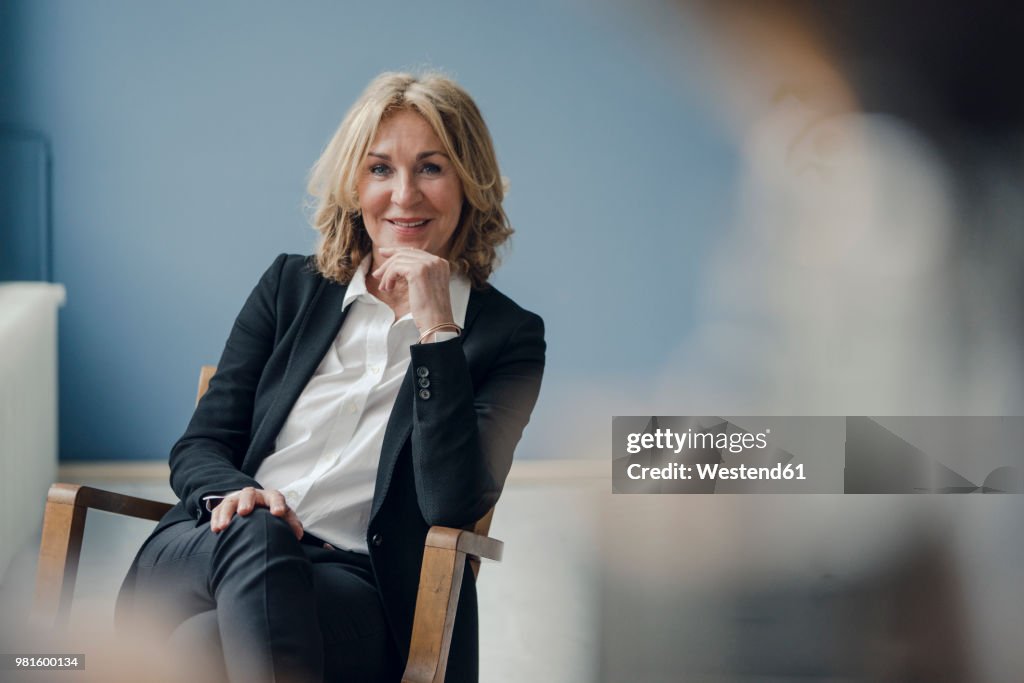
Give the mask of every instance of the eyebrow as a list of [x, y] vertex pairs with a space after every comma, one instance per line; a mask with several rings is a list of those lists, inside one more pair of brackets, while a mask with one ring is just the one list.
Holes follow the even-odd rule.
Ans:
[[[432, 150], [419, 153], [416, 157], [417, 162], [418, 161], [434, 155], [439, 155], [448, 158], [448, 155], [439, 150]], [[378, 152], [370, 151], [367, 155], [389, 161], [391, 160], [390, 155]]]

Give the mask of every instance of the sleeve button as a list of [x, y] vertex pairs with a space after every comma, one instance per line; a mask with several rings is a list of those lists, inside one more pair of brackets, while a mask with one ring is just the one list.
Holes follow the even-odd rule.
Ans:
[[374, 546], [377, 547], [381, 546], [383, 542], [383, 536], [379, 533], [375, 533], [372, 537], [371, 541]]
[[418, 379], [418, 383], [421, 388], [426, 388], [430, 386], [430, 381], [427, 377], [422, 377]]
[[423, 400], [428, 400], [431, 396], [431, 392], [427, 389], [424, 388], [419, 391], [419, 397]]
[[427, 377], [429, 375], [429, 371], [427, 367], [423, 366], [418, 366], [416, 369], [416, 373], [418, 377], [423, 378]]

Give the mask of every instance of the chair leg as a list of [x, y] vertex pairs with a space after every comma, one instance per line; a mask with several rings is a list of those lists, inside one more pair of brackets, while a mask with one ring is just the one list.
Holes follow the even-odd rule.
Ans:
[[424, 553], [408, 662], [402, 679], [403, 683], [443, 683], [445, 676], [457, 605], [459, 598], [465, 565], [466, 554], [455, 549], [432, 547], [428, 545]]
[[86, 517], [87, 508], [63, 501], [48, 499], [45, 510], [42, 535], [37, 570], [36, 588], [32, 617], [47, 626], [61, 625], [69, 618]]

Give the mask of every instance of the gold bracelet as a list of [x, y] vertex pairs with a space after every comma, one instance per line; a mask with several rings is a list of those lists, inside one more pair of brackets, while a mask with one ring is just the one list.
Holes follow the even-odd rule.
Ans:
[[459, 335], [461, 335], [463, 329], [453, 322], [448, 322], [436, 325], [428, 329], [422, 334], [417, 343], [422, 344], [427, 337], [432, 334], [445, 328], [452, 329]]

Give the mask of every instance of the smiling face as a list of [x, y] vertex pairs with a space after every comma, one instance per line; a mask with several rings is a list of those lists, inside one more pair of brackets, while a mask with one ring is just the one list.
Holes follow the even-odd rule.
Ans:
[[462, 183], [441, 142], [427, 121], [415, 111], [403, 110], [391, 115], [382, 122], [360, 168], [357, 191], [363, 222], [373, 244], [374, 264], [381, 263], [379, 247], [415, 247], [439, 256], [446, 256], [451, 239], [458, 225], [463, 203]]

